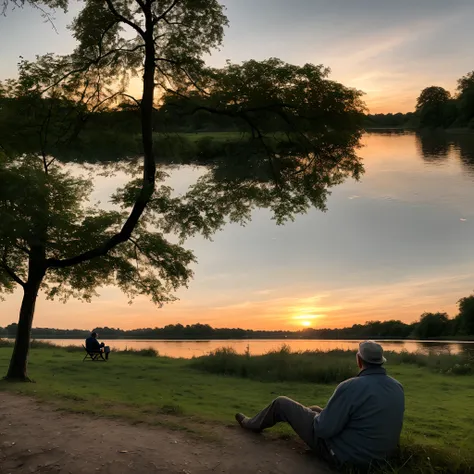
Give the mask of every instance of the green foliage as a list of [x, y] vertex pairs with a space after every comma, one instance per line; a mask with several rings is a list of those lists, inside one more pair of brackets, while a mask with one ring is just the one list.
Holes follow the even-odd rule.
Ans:
[[272, 210], [276, 220], [280, 223], [298, 213], [305, 212], [311, 205], [324, 210], [329, 189], [350, 176], [358, 179], [364, 169], [356, 153], [362, 129], [363, 105], [360, 92], [328, 79], [329, 70], [315, 65], [294, 66], [273, 58], [265, 61], [247, 61], [240, 65], [228, 63], [225, 68], [208, 70], [201, 80], [206, 93], [199, 93], [188, 84], [189, 91], [176, 93], [170, 92], [164, 103], [169, 110], [173, 106], [178, 116], [204, 111], [232, 119], [239, 129], [249, 131], [244, 139], [228, 143], [222, 149], [220, 159], [214, 162], [210, 173], [200, 179], [187, 196], [192, 201], [201, 201], [201, 205], [215, 209], [232, 209], [231, 215], [247, 221], [254, 205]]
[[127, 348], [123, 351], [119, 351], [126, 354], [136, 355], [144, 357], [158, 357], [159, 355], [158, 351], [152, 348], [142, 349], [132, 349]]
[[443, 88], [438, 86], [431, 86], [424, 89], [420, 94], [417, 100], [416, 108], [419, 110], [426, 106], [434, 104], [442, 104], [448, 102], [451, 96], [449, 92]]
[[458, 301], [459, 311], [458, 320], [460, 328], [461, 333], [469, 335], [474, 335], [474, 295], [472, 295], [463, 298]]
[[[90, 179], [75, 177], [62, 166], [51, 164], [45, 173], [45, 163], [41, 158], [28, 156], [23, 158], [13, 159], [4, 158], [0, 163], [0, 220], [5, 223], [0, 229], [0, 247], [3, 252], [3, 264], [0, 268], [0, 278], [7, 280], [11, 268], [19, 279], [26, 281], [29, 256], [36, 245], [41, 245], [45, 252], [44, 261], [46, 265], [52, 260], [68, 258], [86, 251], [117, 233], [124, 218], [124, 213], [116, 211], [104, 211], [95, 206], [86, 206], [92, 187]], [[189, 280], [192, 273], [187, 267], [193, 260], [192, 253], [174, 244], [169, 243], [157, 229], [150, 232], [146, 218], [137, 226], [133, 239], [115, 249], [102, 259], [93, 259], [76, 266], [61, 268], [49, 268], [42, 287], [49, 298], [59, 297], [65, 299], [71, 296], [88, 300], [95, 295], [95, 287], [107, 284], [115, 284], [131, 297], [135, 295], [147, 295], [157, 304], [173, 300], [172, 291]]]
[[[358, 370], [354, 362], [355, 356], [352, 351], [335, 350], [327, 352], [317, 351], [293, 352], [286, 345], [279, 350], [271, 351], [264, 355], [254, 356], [247, 354], [238, 354], [231, 348], [220, 348], [208, 355], [195, 358], [190, 362], [192, 367], [206, 372], [272, 382], [285, 381], [310, 382], [323, 384], [332, 383], [339, 383], [346, 379], [357, 375]], [[387, 352], [388, 366], [412, 365], [429, 369], [436, 373], [451, 375], [470, 375], [474, 368], [466, 356], [461, 355], [457, 356], [446, 354], [432, 355], [404, 352], [399, 353]]]
[[192, 366], [200, 370], [218, 374], [235, 376], [264, 381], [292, 381], [322, 383], [338, 383], [357, 374], [355, 363], [355, 358], [351, 358], [349, 354], [343, 351], [327, 353], [323, 352], [312, 352], [292, 353], [288, 346], [284, 346], [279, 350], [273, 351], [261, 356], [253, 356], [237, 354], [233, 349], [229, 348], [218, 349], [209, 355], [193, 359]]
[[101, 71], [93, 68], [83, 71], [74, 69], [74, 62], [70, 57], [47, 54], [43, 56], [37, 56], [35, 61], [20, 60], [18, 67], [18, 79], [8, 80], [0, 87], [0, 115], [1, 145], [4, 150], [14, 156], [26, 153], [58, 156], [70, 147], [72, 142], [76, 141], [82, 129], [93, 114], [99, 115], [116, 102], [122, 90], [113, 91], [115, 84], [113, 78], [102, 78]]
[[444, 335], [448, 335], [447, 333], [449, 318], [446, 313], [423, 313], [421, 318], [415, 329], [415, 337], [422, 339], [427, 339], [435, 337], [439, 337]]
[[438, 86], [432, 86], [425, 88], [417, 99], [416, 112], [407, 114], [379, 114], [366, 116], [365, 125], [368, 129], [373, 128], [447, 128], [458, 128], [465, 127], [472, 128], [474, 117], [474, 70], [457, 80], [457, 94], [453, 99], [447, 90]]
[[458, 88], [457, 86], [459, 107], [461, 115], [462, 120], [466, 123], [470, 123], [474, 118], [474, 71], [472, 71], [467, 74], [458, 80]]
[[455, 121], [457, 113], [456, 103], [452, 100], [449, 92], [443, 88], [438, 86], [430, 86], [423, 90], [417, 100], [416, 110], [419, 117], [420, 126], [432, 128], [441, 127], [448, 127]]
[[[72, 29], [78, 45], [72, 57], [77, 70], [97, 69], [125, 86], [145, 63], [146, 44], [148, 40], [148, 51], [152, 51], [150, 60], [156, 63], [155, 74], [155, 83], [162, 88], [176, 87], [184, 76], [197, 73], [203, 66], [202, 57], [220, 44], [227, 21], [222, 7], [217, 0], [185, 0], [178, 2], [167, 0], [156, 2], [145, 2], [139, 6], [134, 0], [110, 0], [106, 2], [87, 0], [84, 7], [74, 21]], [[149, 39], [153, 40], [153, 52], [150, 48], [152, 44]]]

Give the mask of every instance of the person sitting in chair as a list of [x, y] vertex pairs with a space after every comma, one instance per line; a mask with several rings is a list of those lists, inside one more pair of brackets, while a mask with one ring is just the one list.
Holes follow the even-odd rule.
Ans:
[[106, 360], [108, 360], [109, 355], [110, 351], [110, 347], [105, 345], [103, 342], [101, 344], [97, 339], [98, 335], [95, 331], [91, 333], [90, 337], [87, 338], [85, 342], [87, 351], [92, 352], [103, 352], [105, 355]]

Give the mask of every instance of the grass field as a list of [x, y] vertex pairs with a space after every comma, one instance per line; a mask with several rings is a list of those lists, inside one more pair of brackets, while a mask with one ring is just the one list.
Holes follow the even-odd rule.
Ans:
[[[0, 381], [0, 389], [34, 396], [42, 400], [54, 402], [61, 409], [159, 424], [165, 424], [172, 427], [192, 430], [194, 425], [211, 432], [213, 423], [225, 424], [234, 423], [233, 416], [238, 410], [251, 415], [279, 395], [285, 395], [304, 403], [324, 406], [337, 384], [312, 383], [293, 381], [259, 381], [257, 375], [247, 378], [208, 373], [198, 359], [190, 360], [155, 357], [151, 351], [112, 354], [109, 363], [82, 362], [82, 352], [72, 349], [42, 347], [32, 349], [29, 367], [30, 376], [37, 382], [33, 384], [13, 384]], [[402, 444], [404, 461], [409, 460], [403, 472], [470, 472], [469, 466], [474, 464], [472, 449], [474, 442], [474, 376], [435, 372], [436, 365], [420, 367], [416, 364], [396, 360], [393, 365], [386, 366], [390, 373], [404, 384], [407, 404]], [[0, 372], [6, 373], [11, 347], [0, 347]], [[284, 425], [273, 430], [277, 436], [287, 436], [290, 431]], [[347, 354], [349, 365], [354, 361], [353, 354]]]

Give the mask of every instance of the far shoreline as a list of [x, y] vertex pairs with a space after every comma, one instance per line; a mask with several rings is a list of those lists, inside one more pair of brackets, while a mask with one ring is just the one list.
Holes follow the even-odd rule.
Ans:
[[[369, 336], [361, 338], [352, 337], [338, 338], [322, 338], [300, 337], [234, 337], [225, 338], [219, 337], [209, 337], [201, 338], [197, 337], [165, 338], [141, 337], [120, 337], [104, 336], [107, 340], [142, 341], [160, 341], [164, 342], [168, 341], [173, 342], [184, 341], [200, 341], [204, 342], [209, 341], [252, 341], [250, 340], [261, 341], [269, 340], [282, 341], [286, 340], [293, 341], [301, 340], [308, 341], [333, 341], [350, 342], [369, 339], [384, 342], [416, 342], [420, 343], [427, 342], [441, 342], [454, 344], [457, 343], [474, 343], [474, 336], [460, 336], [455, 339], [447, 336], [443, 337], [423, 339], [408, 338], [386, 337]], [[35, 335], [31, 340], [78, 340], [82, 337], [66, 336], [47, 336]], [[14, 337], [5, 337], [5, 339], [14, 339]]]

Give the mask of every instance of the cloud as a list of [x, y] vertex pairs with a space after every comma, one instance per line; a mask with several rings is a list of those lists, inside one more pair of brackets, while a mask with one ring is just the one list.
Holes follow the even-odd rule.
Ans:
[[264, 296], [268, 295], [275, 292], [277, 290], [273, 289], [262, 289], [264, 290], [259, 290], [254, 292], [255, 295]]

